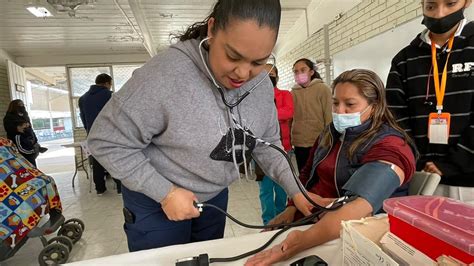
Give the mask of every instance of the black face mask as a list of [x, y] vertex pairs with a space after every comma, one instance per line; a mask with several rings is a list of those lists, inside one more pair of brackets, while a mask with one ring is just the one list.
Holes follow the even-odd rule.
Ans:
[[273, 87], [276, 87], [277, 83], [277, 78], [273, 76], [269, 76], [271, 81], [273, 85]]
[[464, 13], [463, 15], [464, 8], [461, 8], [461, 9], [451, 14], [441, 18], [435, 18], [424, 16], [424, 18], [422, 22], [430, 31], [434, 33], [439, 34], [445, 33], [452, 29], [457, 23], [463, 19], [464, 19]]
[[25, 114], [27, 112], [25, 106], [18, 106], [17, 111], [18, 109], [18, 113]]

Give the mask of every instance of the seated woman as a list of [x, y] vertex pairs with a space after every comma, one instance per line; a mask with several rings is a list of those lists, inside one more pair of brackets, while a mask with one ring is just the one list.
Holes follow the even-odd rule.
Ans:
[[[336, 198], [346, 195], [359, 197], [336, 210], [328, 212], [315, 224], [305, 231], [293, 230], [282, 243], [258, 254], [248, 260], [246, 265], [267, 265], [290, 258], [300, 252], [339, 237], [341, 221], [361, 218], [369, 216], [380, 211], [384, 200], [390, 197], [407, 195], [407, 184], [415, 170], [415, 149], [412, 141], [398, 125], [387, 107], [383, 82], [374, 72], [368, 70], [354, 69], [343, 73], [335, 79], [333, 86], [333, 121], [321, 134], [311, 150], [309, 159], [300, 175], [300, 179], [314, 201], [320, 205], [326, 206]], [[284, 222], [291, 222], [297, 219], [297, 210], [290, 202], [286, 210], [269, 223], [278, 224]]]

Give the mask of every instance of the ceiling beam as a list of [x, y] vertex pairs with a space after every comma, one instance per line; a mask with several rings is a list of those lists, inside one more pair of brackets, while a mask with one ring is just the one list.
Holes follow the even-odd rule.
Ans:
[[37, 69], [28, 68], [24, 70], [26, 71], [26, 73], [48, 84], [52, 85], [56, 85], [56, 80], [52, 77]]
[[124, 53], [120, 54], [86, 55], [50, 55], [24, 56], [16, 57], [16, 63], [24, 67], [36, 67], [57, 66], [72, 65], [85, 64], [83, 65], [92, 64], [123, 64], [144, 63], [150, 59], [149, 55], [145, 53], [137, 54], [127, 54]]
[[155, 45], [151, 34], [143, 12], [142, 11], [139, 0], [128, 0], [129, 4], [130, 7], [133, 14], [143, 37], [143, 44], [150, 55], [152, 57], [156, 55], [157, 53], [156, 47]]

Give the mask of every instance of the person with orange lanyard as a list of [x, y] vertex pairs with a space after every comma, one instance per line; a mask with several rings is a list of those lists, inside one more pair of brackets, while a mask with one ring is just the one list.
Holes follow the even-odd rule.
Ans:
[[401, 50], [392, 61], [392, 66], [388, 77], [386, 91], [387, 101], [391, 110], [397, 118], [397, 122], [413, 137], [421, 156], [417, 164], [417, 170], [436, 173], [442, 176], [441, 183], [435, 193], [467, 202], [474, 203], [474, 52], [474, 23], [467, 21], [464, 17], [464, 10], [470, 6], [472, 0], [447, 1], [443, 0], [423, 0], [422, 5], [424, 18], [422, 22], [427, 28], [412, 41], [410, 45]]

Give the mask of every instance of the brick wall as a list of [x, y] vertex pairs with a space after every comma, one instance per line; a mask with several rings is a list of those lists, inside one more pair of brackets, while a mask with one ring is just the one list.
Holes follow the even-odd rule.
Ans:
[[[339, 19], [334, 21], [329, 24], [329, 46], [331, 55], [349, 48], [382, 33], [422, 15], [421, 5], [419, 0], [406, 1], [388, 0], [363, 0], [361, 3], [342, 15]], [[292, 70], [292, 66], [295, 61], [300, 58], [305, 57], [315, 60], [324, 59], [324, 30], [320, 29], [299, 45], [287, 53], [278, 56], [277, 64], [280, 74], [279, 88], [284, 89], [290, 89], [294, 84], [294, 80]], [[319, 72], [324, 79], [326, 72], [323, 64], [318, 64]]]

